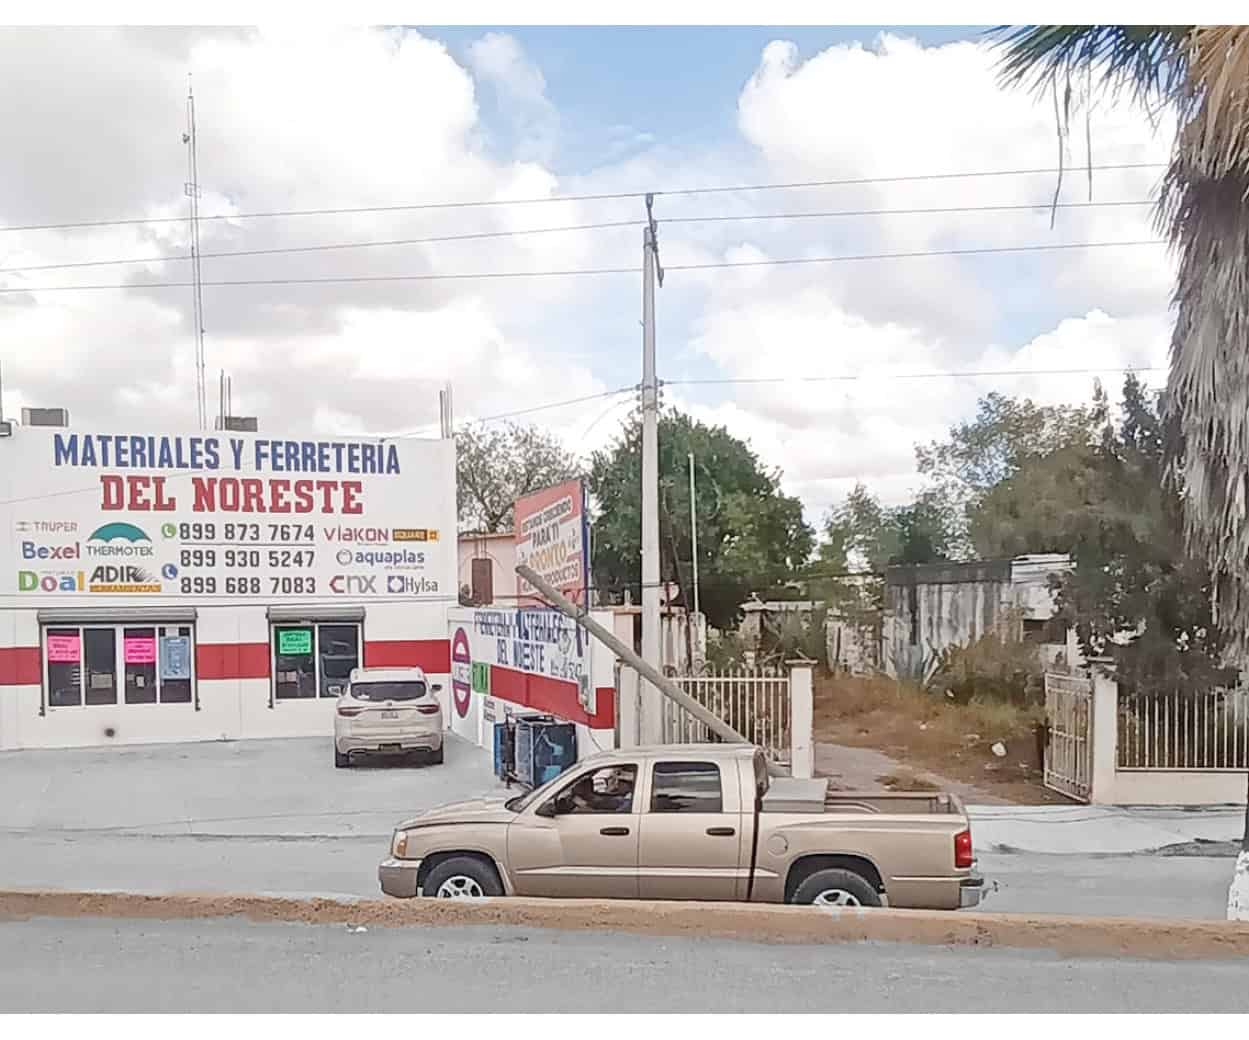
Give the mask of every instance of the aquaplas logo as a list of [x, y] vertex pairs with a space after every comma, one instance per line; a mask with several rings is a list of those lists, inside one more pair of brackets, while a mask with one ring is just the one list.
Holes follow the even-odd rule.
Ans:
[[88, 556], [100, 558], [149, 558], [154, 555], [154, 548], [149, 537], [141, 528], [126, 522], [111, 522], [96, 529], [89, 537], [86, 544], [86, 551]]

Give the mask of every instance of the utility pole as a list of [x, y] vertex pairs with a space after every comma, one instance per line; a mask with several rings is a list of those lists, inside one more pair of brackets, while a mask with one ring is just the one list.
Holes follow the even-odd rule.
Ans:
[[[653, 214], [653, 195], [646, 195], [647, 218], [643, 243], [643, 371], [642, 386], [641, 535], [642, 659], [653, 669], [661, 669], [660, 562], [658, 445], [658, 385], [656, 372], [655, 323], [655, 289], [656, 277], [662, 285], [662, 272], [658, 260], [657, 229]], [[643, 686], [642, 738], [645, 743], [659, 743], [662, 738], [658, 690]]]
[[197, 133], [193, 90], [188, 74], [187, 117], [187, 128], [181, 139], [188, 149], [188, 180], [184, 186], [184, 193], [190, 200], [190, 223], [195, 347], [196, 393], [199, 426], [202, 431], [207, 428], [205, 383], [204, 317], [202, 295], [202, 279], [200, 255], [199, 217], [199, 200], [201, 195], [198, 176], [197, 147]]
[[693, 596], [693, 611], [696, 616], [700, 613], [698, 565], [698, 549], [696, 519], [696, 493], [694, 456], [692, 452], [688, 454], [689, 472], [691, 543]]

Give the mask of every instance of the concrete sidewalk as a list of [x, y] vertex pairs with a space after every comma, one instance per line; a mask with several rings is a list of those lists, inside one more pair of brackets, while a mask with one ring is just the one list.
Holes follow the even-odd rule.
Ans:
[[1054, 806], [969, 805], [974, 845], [978, 850], [998, 852], [1030, 852], [1063, 855], [1101, 855], [1150, 853], [1173, 847], [1201, 843], [1238, 844], [1245, 828], [1243, 807], [1214, 807], [1206, 809], [1112, 807], [1073, 804]]

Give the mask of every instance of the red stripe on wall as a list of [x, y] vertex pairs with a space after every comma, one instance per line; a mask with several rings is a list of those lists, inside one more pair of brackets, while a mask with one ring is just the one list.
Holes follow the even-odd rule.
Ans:
[[0, 686], [11, 685], [40, 685], [42, 681], [42, 667], [39, 647], [16, 647], [14, 648], [0, 648]]
[[426, 639], [422, 640], [402, 640], [366, 641], [364, 648], [364, 666], [372, 668], [401, 667], [418, 667], [429, 673], [444, 674], [450, 672], [450, 651], [448, 639]]
[[566, 681], [492, 665], [490, 677], [490, 691], [492, 695], [519, 705], [555, 715], [594, 729], [612, 729], [615, 725], [615, 690], [609, 687], [597, 688], [597, 714], [589, 715], [579, 703], [577, 685]]
[[202, 680], [255, 679], [270, 677], [270, 645], [266, 643], [242, 643], [238, 644], [198, 644], [196, 656], [197, 677]]

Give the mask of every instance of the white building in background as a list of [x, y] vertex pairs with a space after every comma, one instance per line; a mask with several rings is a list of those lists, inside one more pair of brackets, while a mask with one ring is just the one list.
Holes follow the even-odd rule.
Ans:
[[330, 734], [336, 693], [355, 666], [421, 666], [449, 697], [450, 659], [448, 612], [458, 602], [454, 444], [449, 440], [353, 440], [231, 432], [142, 431], [23, 426], [0, 437], [0, 749]]
[[1003, 624], [1018, 622], [1019, 630], [1009, 634], [1038, 644], [1039, 651], [1047, 663], [1076, 663], [1079, 652], [1074, 633], [1054, 616], [1054, 599], [1049, 578], [1071, 571], [1075, 565], [1067, 554], [1032, 554], [1008, 560], [939, 563], [890, 567], [886, 569], [882, 653], [882, 664], [888, 675], [917, 674], [941, 651], [953, 645], [967, 645], [993, 631], [1001, 632]]

